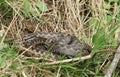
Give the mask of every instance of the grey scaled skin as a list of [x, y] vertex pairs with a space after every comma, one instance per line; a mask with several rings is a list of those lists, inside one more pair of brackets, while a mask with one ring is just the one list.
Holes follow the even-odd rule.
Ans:
[[68, 56], [74, 56], [80, 53], [82, 54], [82, 56], [88, 55], [92, 50], [92, 49], [89, 45], [85, 43], [80, 41], [76, 36], [68, 34], [57, 32], [38, 32], [36, 33], [32, 33], [25, 35], [22, 39], [22, 41], [25, 47], [28, 47], [32, 45], [33, 46], [32, 49], [34, 49], [38, 51], [42, 51], [43, 52], [49, 50], [49, 48], [53, 47], [52, 48], [52, 50], [56, 52], [53, 53], [58, 54], [60, 54]]

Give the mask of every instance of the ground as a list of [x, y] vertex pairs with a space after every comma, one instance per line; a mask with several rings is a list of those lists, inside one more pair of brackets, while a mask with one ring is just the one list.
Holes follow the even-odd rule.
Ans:
[[[120, 22], [120, 9], [119, 11], [120, 4], [119, 6], [120, 2], [119, 0], [1, 0], [0, 3], [0, 42], [0, 77], [103, 77], [106, 73], [106, 71], [111, 63], [113, 59], [113, 57], [119, 43], [119, 37], [120, 33], [119, 28]], [[22, 38], [25, 34], [36, 32], [41, 32], [39, 31], [50, 32], [62, 32], [71, 34], [76, 36], [78, 39], [83, 41], [90, 45], [93, 49], [90, 55], [94, 55], [93, 56], [83, 61], [78, 61], [80, 60], [75, 61], [56, 64], [46, 65], [44, 63], [49, 61], [45, 60], [40, 61], [38, 58], [30, 57], [23, 55], [20, 51], [24, 52], [24, 50], [20, 50], [20, 45], [16, 44], [21, 41], [16, 41]], [[117, 66], [117, 67], [114, 72], [113, 71], [112, 77], [119, 77], [120, 75], [119, 66]], [[61, 61], [62, 60], [67, 60], [62, 57]]]

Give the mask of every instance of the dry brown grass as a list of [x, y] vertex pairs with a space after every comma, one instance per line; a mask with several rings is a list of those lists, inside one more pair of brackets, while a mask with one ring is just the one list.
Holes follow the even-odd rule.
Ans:
[[[73, 34], [79, 38], [85, 41], [90, 45], [93, 46], [92, 40], [92, 36], [96, 33], [96, 22], [88, 25], [87, 23], [93, 18], [94, 18], [98, 21], [101, 21], [101, 17], [106, 15], [106, 13], [108, 14], [112, 11], [106, 10], [103, 6], [104, 0], [32, 0], [30, 1], [33, 8], [36, 14], [31, 15], [31, 17], [27, 17], [22, 13], [21, 13], [23, 6], [23, 1], [21, 0], [15, 0], [12, 2], [8, 1], [10, 0], [5, 0], [6, 3], [11, 7], [12, 11], [13, 11], [11, 16], [7, 17], [6, 16], [4, 12], [4, 14], [0, 13], [0, 26], [1, 24], [0, 30], [0, 35], [4, 35], [3, 36], [1, 44], [2, 43], [6, 40], [4, 39], [12, 38], [16, 40], [20, 39], [24, 35], [30, 33], [41, 31], [50, 32], [63, 32], [71, 34]], [[81, 72], [81, 68], [77, 73], [72, 72], [80, 69], [74, 68], [73, 69], [71, 64], [70, 66], [66, 67], [61, 65], [53, 66], [46, 66], [44, 67], [40, 65], [36, 62], [37, 64], [30, 62], [27, 61], [24, 56], [18, 55], [14, 60], [8, 61], [6, 62], [10, 63], [4, 68], [0, 71], [0, 74], [4, 74], [6, 76], [16, 77], [20, 76], [25, 77], [39, 77], [37, 76], [46, 77], [54, 77], [52, 76], [61, 77], [65, 77], [71, 75], [75, 76], [73, 77], [77, 77], [79, 76], [79, 72]], [[34, 3], [38, 1], [42, 1], [45, 2], [48, 8], [48, 11], [41, 13], [37, 8]], [[112, 8], [114, 16], [118, 13], [118, 5], [115, 3], [114, 3]], [[96, 72], [95, 72], [86, 68], [84, 68], [85, 71], [87, 69], [87, 72], [89, 72], [90, 76], [96, 76]], [[12, 66], [13, 63], [18, 63], [18, 65], [16, 68], [16, 70], [12, 70], [8, 67]], [[103, 26], [106, 25], [107, 20], [103, 18], [104, 22], [100, 24], [101, 27], [105, 27]], [[109, 27], [114, 26], [115, 21], [114, 18], [113, 19], [112, 23], [110, 23]], [[69, 70], [65, 69], [70, 67], [71, 65], [72, 70], [71, 69]], [[98, 70], [102, 70], [103, 67], [99, 68], [98, 66]], [[22, 62], [29, 63], [27, 64], [23, 64]], [[6, 19], [7, 23], [3, 23]], [[106, 32], [109, 32], [107, 28]], [[39, 73], [39, 74], [37, 73], [38, 71]], [[103, 65], [98, 65], [101, 66]], [[62, 71], [60, 70], [63, 69]]]
[[[77, 1], [68, 0], [62, 1], [64, 0], [45, 0], [44, 2], [46, 3], [48, 7], [48, 11], [44, 13], [39, 14], [39, 15], [41, 18], [41, 22], [37, 21], [33, 16], [33, 18], [32, 20], [28, 19], [25, 18], [27, 17], [22, 16], [19, 12], [21, 11], [22, 3], [21, 3], [18, 1], [16, 1], [11, 4], [9, 2], [9, 5], [13, 8], [15, 13], [14, 12], [13, 18], [17, 13], [16, 20], [14, 19], [10, 20], [10, 22], [13, 21], [12, 23], [8, 23], [8, 27], [10, 25], [12, 25], [12, 26], [9, 31], [9, 32], [12, 36], [12, 38], [20, 38], [20, 36], [30, 32], [46, 31], [49, 32], [53, 31], [58, 32], [63, 32], [73, 34], [77, 36], [77, 37], [81, 39], [81, 38], [85, 38], [88, 36], [84, 33], [87, 33], [85, 32], [90, 30], [84, 26], [86, 26], [85, 24], [89, 19], [90, 13], [91, 13], [89, 9], [86, 5], [89, 5], [83, 0], [75, 0]], [[31, 1], [31, 3], [34, 7], [34, 1]], [[38, 11], [35, 6], [34, 8], [34, 10], [35, 8], [38, 13]], [[19, 4], [19, 6], [15, 6], [17, 5]]]
[[[5, 29], [11, 25], [12, 25], [10, 29], [8, 34], [14, 38], [21, 38], [21, 34], [23, 36], [25, 34], [32, 32], [44, 31], [49, 32], [63, 32], [73, 34], [75, 35], [80, 39], [88, 38], [89, 39], [89, 43], [87, 40], [88, 43], [92, 44], [91, 41], [91, 33], [95, 34], [94, 33], [96, 32], [96, 23], [91, 24], [89, 25], [90, 27], [93, 26], [92, 28], [92, 32], [91, 31], [86, 23], [92, 18], [94, 18], [99, 21], [100, 21], [101, 16], [109, 12], [103, 8], [102, 3], [105, 1], [101, 0], [92, 0], [88, 1], [82, 0], [74, 0], [76, 1], [68, 0], [43, 0], [41, 1], [45, 2], [48, 8], [48, 11], [41, 14], [35, 5], [35, 1], [36, 2], [39, 0], [31, 1], [31, 3], [35, 12], [39, 16], [33, 16], [33, 17], [29, 19], [24, 16], [24, 15], [19, 12], [21, 12], [21, 8], [25, 8], [21, 6], [23, 6], [23, 3], [20, 1], [15, 1], [11, 3], [6, 0], [7, 3], [11, 6], [14, 11], [12, 18], [9, 19], [10, 22], [7, 23], [7, 26], [4, 27]], [[102, 25], [101, 23], [101, 26], [105, 26], [103, 25], [106, 24], [106, 19]], [[115, 10], [114, 12], [116, 13], [116, 8], [113, 9]]]

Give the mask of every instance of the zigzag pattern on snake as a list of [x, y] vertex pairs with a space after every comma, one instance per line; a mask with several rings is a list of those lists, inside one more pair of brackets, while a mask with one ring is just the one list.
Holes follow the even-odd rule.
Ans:
[[76, 55], [80, 53], [82, 53], [83, 57], [85, 55], [87, 55], [91, 52], [92, 48], [87, 44], [83, 42], [80, 41], [76, 36], [72, 35], [59, 32], [39, 32], [35, 33], [31, 33], [26, 35], [22, 38], [22, 41], [25, 47], [28, 47], [32, 45], [32, 49], [35, 49], [37, 51], [44, 52], [50, 49], [50, 48], [55, 52], [53, 53], [66, 55], [68, 56], [72, 56]]

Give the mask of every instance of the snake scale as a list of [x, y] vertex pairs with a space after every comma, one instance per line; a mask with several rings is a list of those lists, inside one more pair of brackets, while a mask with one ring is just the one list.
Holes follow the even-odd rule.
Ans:
[[89, 45], [85, 43], [80, 41], [76, 36], [64, 33], [58, 32], [35, 32], [37, 33], [32, 33], [25, 35], [22, 39], [22, 41], [25, 47], [30, 47], [31, 45], [33, 50], [34, 49], [37, 51], [44, 52], [50, 49], [51, 47], [52, 51], [54, 51], [55, 54], [60, 54], [68, 56], [72, 56], [76, 55], [80, 53], [82, 53], [82, 56], [88, 55], [91, 51], [92, 49]]

